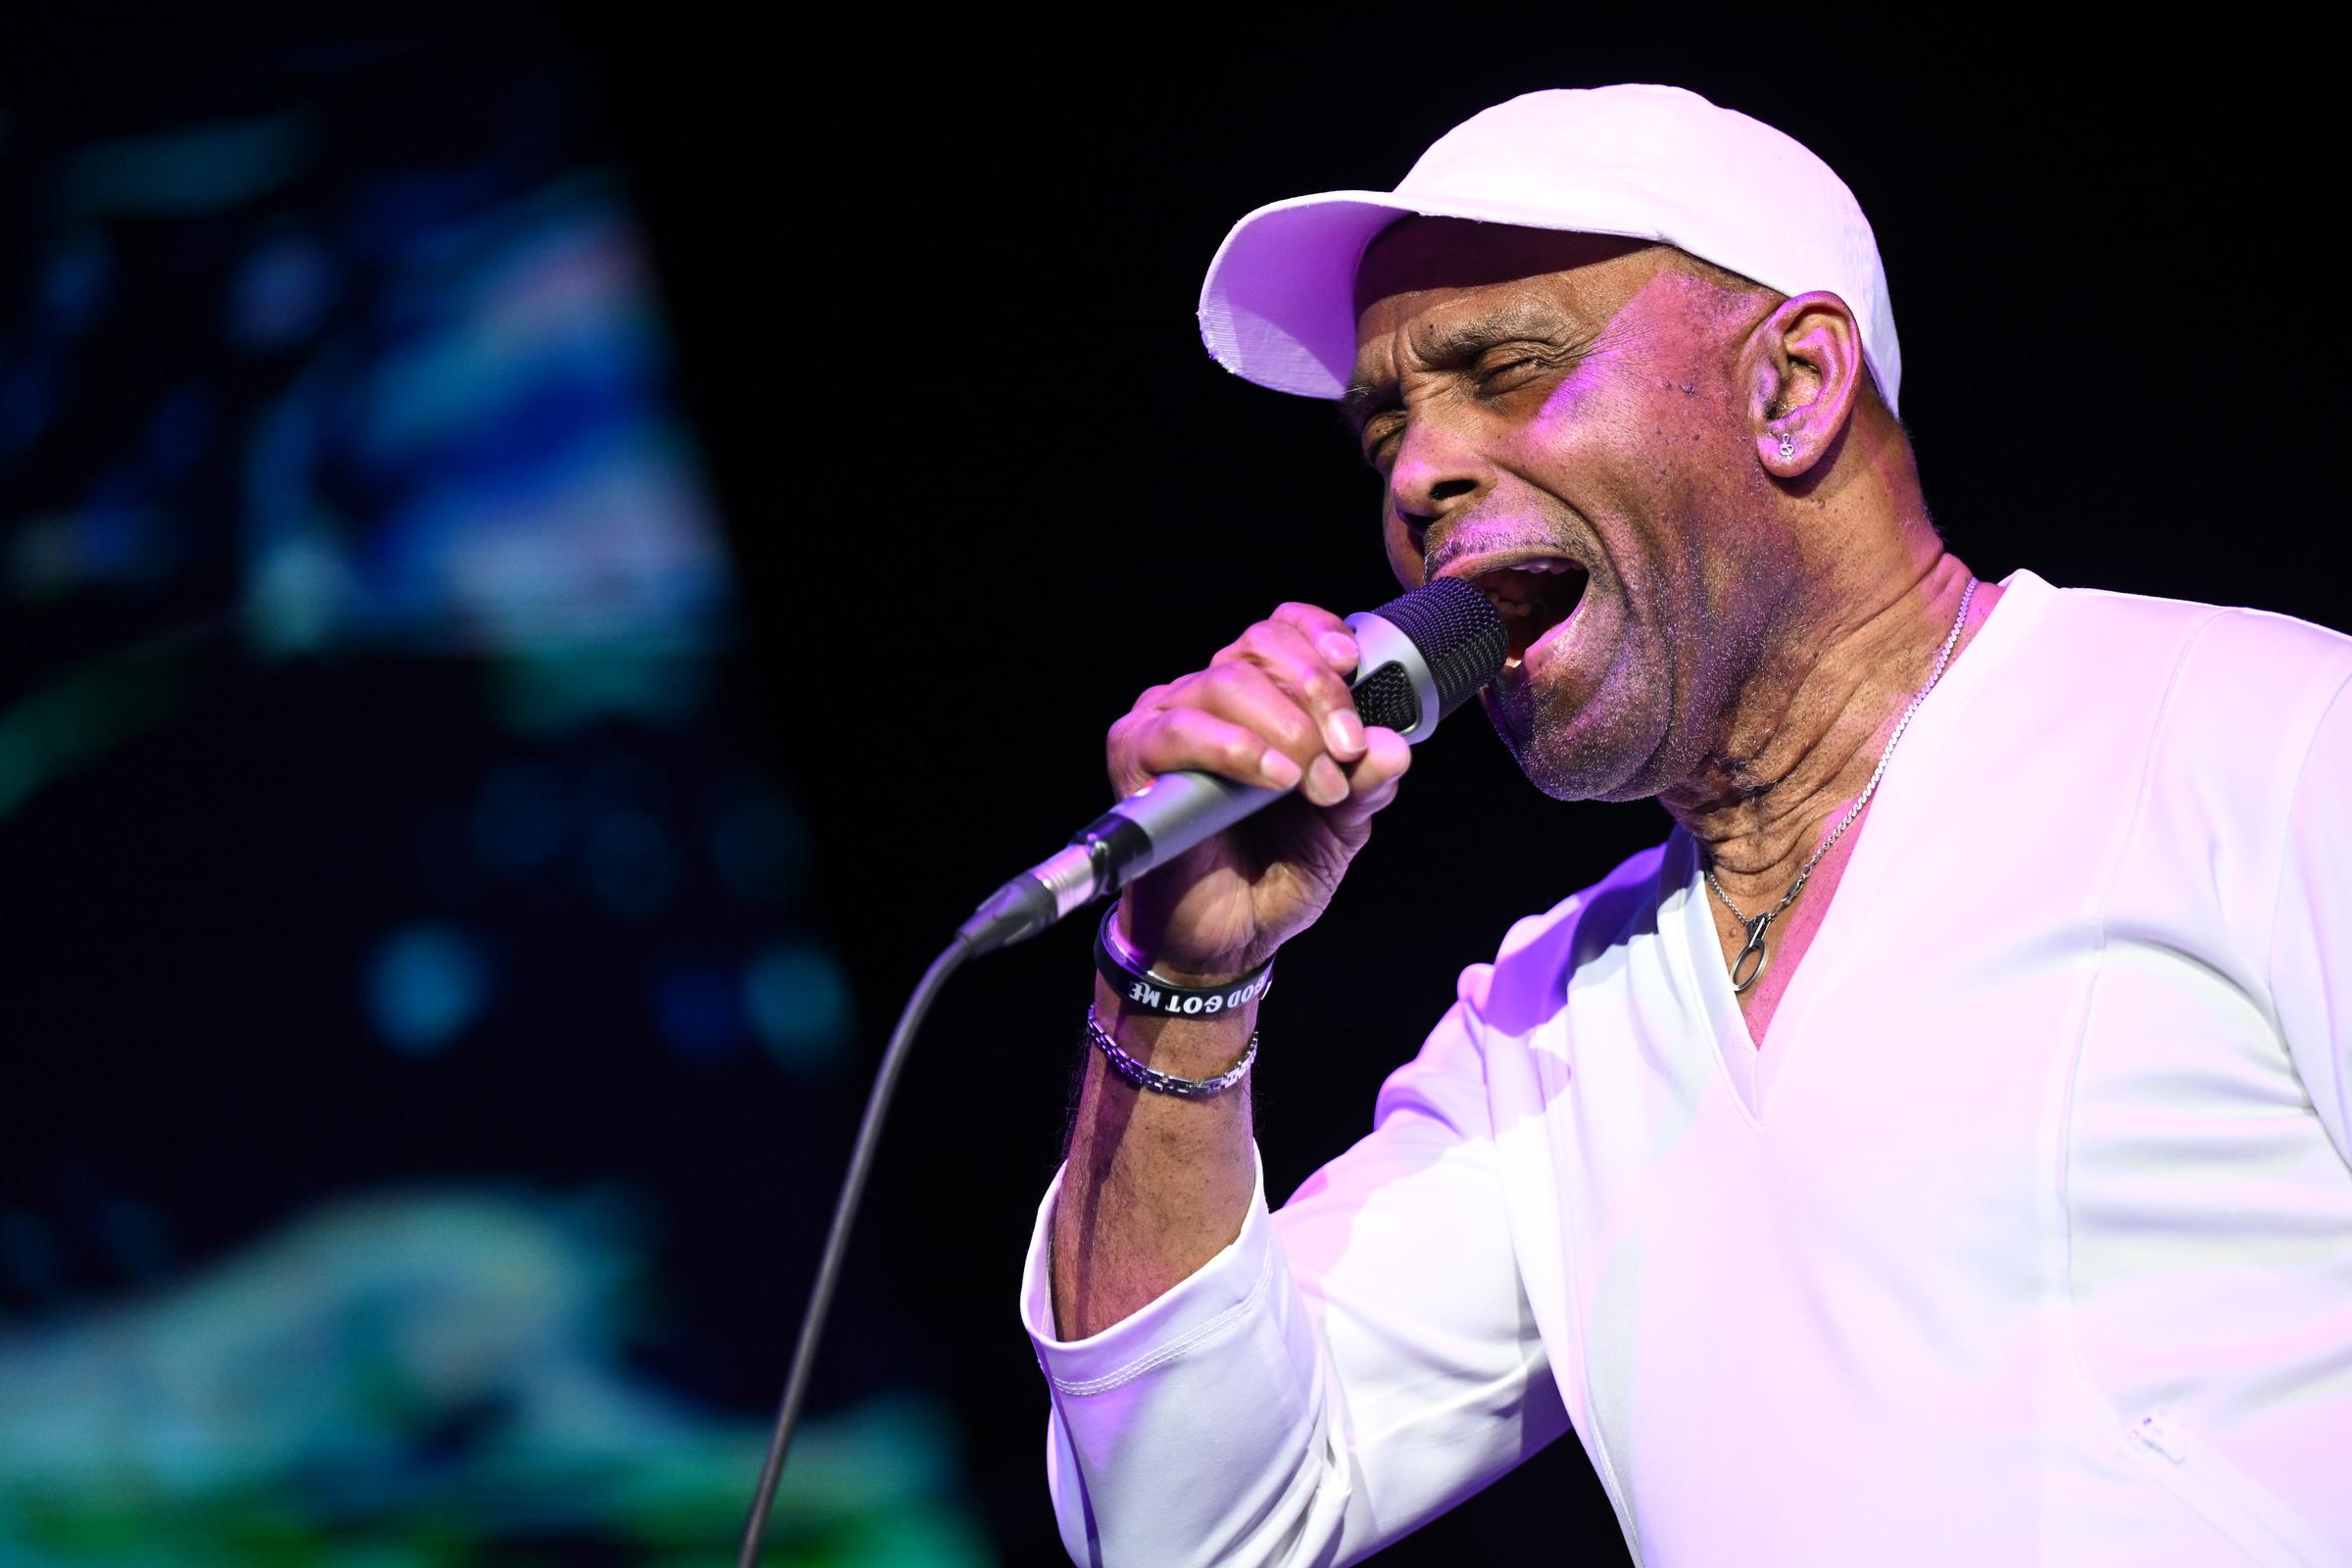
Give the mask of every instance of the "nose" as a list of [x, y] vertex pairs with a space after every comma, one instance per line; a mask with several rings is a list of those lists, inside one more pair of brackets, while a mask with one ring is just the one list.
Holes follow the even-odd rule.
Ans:
[[1421, 418], [1409, 424], [1401, 437], [1388, 476], [1394, 527], [1401, 532], [1414, 555], [1420, 555], [1427, 533], [1447, 515], [1472, 508], [1494, 483], [1494, 472], [1471, 443], [1437, 419]]

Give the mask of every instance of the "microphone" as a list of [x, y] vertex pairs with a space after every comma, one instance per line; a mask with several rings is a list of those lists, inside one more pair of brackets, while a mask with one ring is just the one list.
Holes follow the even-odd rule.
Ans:
[[[1287, 792], [1237, 783], [1205, 772], [1180, 771], [1160, 776], [1084, 828], [1059, 852], [1004, 884], [959, 928], [958, 939], [974, 955], [1024, 940], [1254, 812]], [[1378, 608], [1345, 617], [1358, 644], [1359, 662], [1350, 684], [1357, 711], [1368, 726], [1388, 727], [1417, 746], [1440, 720], [1500, 672], [1509, 641], [1501, 615], [1478, 589], [1459, 579], [1443, 578]]]

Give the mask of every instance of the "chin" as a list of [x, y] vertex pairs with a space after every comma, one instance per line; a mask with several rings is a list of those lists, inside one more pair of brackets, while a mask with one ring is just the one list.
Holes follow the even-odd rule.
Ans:
[[1503, 743], [1532, 784], [1556, 800], [1620, 802], [1655, 797], [1673, 782], [1671, 701], [1649, 701], [1612, 689], [1618, 682], [1609, 682], [1587, 702], [1573, 704], [1561, 693], [1546, 694], [1534, 686], [1507, 693], [1491, 686], [1481, 692], [1482, 704]]

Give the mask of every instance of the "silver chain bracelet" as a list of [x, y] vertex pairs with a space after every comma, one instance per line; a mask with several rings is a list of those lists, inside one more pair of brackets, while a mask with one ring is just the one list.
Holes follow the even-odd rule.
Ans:
[[1091, 1003], [1086, 1017], [1087, 1032], [1093, 1044], [1102, 1051], [1115, 1071], [1128, 1082], [1144, 1090], [1185, 1098], [1205, 1098], [1220, 1094], [1240, 1083], [1248, 1075], [1258, 1049], [1258, 1032], [1253, 1029], [1243, 1056], [1234, 1066], [1212, 1077], [1197, 1079], [1178, 1077], [1152, 1068], [1126, 1052], [1101, 1023]]

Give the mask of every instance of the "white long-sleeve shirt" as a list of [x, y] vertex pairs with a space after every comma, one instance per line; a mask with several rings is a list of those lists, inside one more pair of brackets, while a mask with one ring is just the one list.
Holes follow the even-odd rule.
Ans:
[[2352, 640], [2277, 615], [2073, 590], [2020, 573], [1896, 750], [1836, 895], [1758, 1052], [1731, 990], [1690, 841], [1680, 832], [1543, 916], [1521, 921], [1378, 1100], [1374, 1131], [1269, 1215], [1261, 1184], [1235, 1242], [1154, 1303], [1085, 1341], [1054, 1337], [1047, 1193], [1031, 1246], [1020, 1309], [1051, 1386], [1050, 1482], [1072, 1558], [1106, 1565], [1347, 1563], [1410, 1530], [1574, 1427], [1642, 1564], [2352, 1564]]

